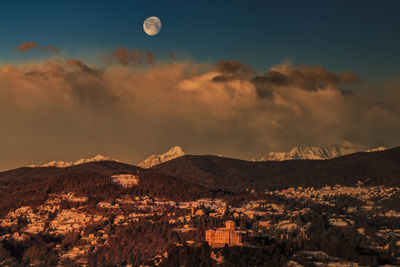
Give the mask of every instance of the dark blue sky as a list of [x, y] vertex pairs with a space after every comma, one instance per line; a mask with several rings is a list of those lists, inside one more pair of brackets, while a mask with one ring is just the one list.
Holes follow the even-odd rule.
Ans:
[[[296, 64], [321, 65], [332, 71], [350, 71], [358, 73], [364, 81], [382, 81], [394, 79], [400, 74], [400, 41], [400, 0], [374, 1], [365, 0], [355, 1], [296, 1], [127, 1], [0, 1], [0, 63], [9, 63], [34, 59], [41, 56], [36, 53], [20, 54], [13, 49], [22, 42], [34, 41], [43, 46], [53, 45], [61, 50], [65, 56], [94, 61], [104, 52], [123, 46], [132, 49], [140, 49], [154, 52], [158, 58], [164, 58], [173, 51], [179, 59], [189, 59], [201, 62], [214, 62], [220, 59], [242, 61], [263, 72], [269, 67], [290, 58]], [[163, 21], [163, 28], [160, 34], [151, 38], [143, 33], [142, 24], [145, 18], [153, 15], [157, 16]]]

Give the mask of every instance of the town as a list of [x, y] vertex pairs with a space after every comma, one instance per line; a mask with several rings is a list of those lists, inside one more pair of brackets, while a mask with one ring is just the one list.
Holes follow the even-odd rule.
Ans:
[[[51, 195], [43, 204], [37, 207], [24, 206], [8, 213], [0, 222], [2, 233], [0, 240], [12, 240], [22, 243], [33, 235], [45, 234], [63, 241], [52, 248], [62, 261], [86, 264], [89, 256], [110, 246], [115, 238], [117, 229], [133, 225], [154, 224], [161, 222], [167, 223], [168, 227], [176, 236], [175, 246], [186, 246], [197, 247], [206, 242], [211, 248], [238, 247], [258, 247], [256, 240], [264, 239], [298, 244], [302, 252], [292, 255], [293, 260], [287, 263], [297, 267], [296, 258], [308, 260], [316, 264], [342, 263], [358, 267], [357, 263], [319, 251], [313, 251], [310, 244], [322, 230], [335, 229], [354, 232], [360, 240], [366, 240], [369, 249], [399, 258], [397, 253], [400, 246], [400, 212], [383, 207], [382, 203], [400, 192], [400, 187], [366, 186], [361, 182], [354, 187], [336, 185], [319, 188], [291, 188], [260, 192], [247, 188], [243, 193], [248, 198], [237, 205], [233, 205], [222, 199], [202, 199], [186, 202], [179, 202], [143, 196], [135, 196], [125, 195], [109, 201], [98, 202], [95, 206], [88, 204], [88, 196], [78, 196], [71, 192]], [[114, 182], [127, 187], [135, 186], [139, 181], [137, 177], [128, 175], [112, 178]], [[159, 264], [169, 256], [161, 251], [159, 255], [152, 259], [154, 264]], [[223, 256], [213, 251], [215, 262], [222, 261]], [[371, 219], [376, 220], [373, 230], [367, 221]]]

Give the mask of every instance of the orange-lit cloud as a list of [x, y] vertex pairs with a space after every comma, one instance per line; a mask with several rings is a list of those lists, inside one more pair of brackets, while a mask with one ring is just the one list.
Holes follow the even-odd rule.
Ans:
[[38, 45], [36, 42], [32, 41], [33, 42], [27, 42], [23, 43], [16, 47], [16, 50], [22, 52], [26, 52], [35, 49], [37, 49], [43, 52], [47, 52], [57, 54], [61, 53], [60, 52], [56, 47], [52, 46], [45, 47], [43, 46]]
[[248, 66], [240, 62], [236, 61], [229, 61], [219, 60], [216, 64], [216, 69], [218, 72], [225, 73], [233, 74], [240, 73], [244, 73], [254, 70], [250, 67], [252, 66]]
[[[0, 119], [4, 130], [0, 134], [3, 167], [15, 160], [29, 162], [33, 159], [44, 161], [51, 159], [72, 159], [98, 153], [106, 154], [126, 161], [137, 162], [147, 155], [178, 144], [190, 153], [210, 153], [249, 158], [263, 152], [286, 150], [297, 144], [304, 145], [328, 145], [340, 143], [351, 143], [366, 146], [384, 145], [393, 146], [400, 140], [400, 108], [393, 99], [398, 99], [399, 86], [394, 85], [380, 97], [368, 95], [367, 91], [354, 89], [349, 93], [343, 93], [341, 86], [347, 83], [357, 83], [360, 79], [356, 74], [327, 72], [323, 67], [284, 64], [273, 67], [263, 75], [258, 74], [250, 67], [242, 67], [241, 63], [209, 65], [175, 61], [167, 63], [163, 62], [137, 67], [128, 49], [128, 58], [125, 62], [126, 50], [120, 49], [115, 58], [121, 65], [112, 64], [100, 69], [77, 59], [63, 60], [49, 60], [14, 66], [5, 64], [0, 69]], [[141, 62], [146, 62], [146, 56], [144, 52]]]
[[118, 48], [118, 49], [111, 53], [111, 58], [117, 62], [118, 63], [125, 66], [129, 65], [148, 64], [154, 64], [155, 62], [155, 55], [151, 52], [147, 52], [139, 50], [132, 50], [122, 47]]
[[260, 84], [264, 84], [274, 86], [293, 86], [309, 90], [314, 90], [323, 89], [331, 85], [335, 86], [348, 83], [357, 83], [361, 81], [358, 75], [354, 73], [346, 72], [339, 74], [326, 71], [324, 67], [320, 66], [307, 66], [303, 65], [293, 66], [289, 64], [285, 64], [273, 68], [265, 73], [263, 76], [257, 76], [253, 78], [253, 81]]
[[37, 47], [37, 46], [36, 42], [32, 42], [34, 41], [30, 42], [27, 42], [23, 43], [18, 46], [17, 47], [16, 49], [21, 52], [25, 52], [33, 49]]

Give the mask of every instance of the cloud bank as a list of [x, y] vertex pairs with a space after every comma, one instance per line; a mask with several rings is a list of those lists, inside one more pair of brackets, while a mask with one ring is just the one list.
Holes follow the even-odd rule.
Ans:
[[56, 54], [60, 54], [60, 52], [57, 47], [51, 46], [45, 47], [37, 44], [37, 43], [33, 41], [31, 42], [25, 42], [16, 47], [16, 50], [20, 52], [25, 52], [33, 50], [39, 50], [39, 51], [51, 53]]
[[[251, 66], [235, 61], [220, 61], [215, 65], [176, 61], [170, 62], [158, 62], [144, 52], [120, 48], [110, 54], [115, 64], [109, 64], [102, 68], [90, 66], [78, 59], [47, 60], [19, 65], [3, 65], [0, 69], [0, 120], [3, 126], [0, 135], [1, 169], [19, 166], [23, 164], [44, 162], [52, 159], [71, 160], [96, 154], [104, 154], [132, 163], [138, 162], [150, 154], [166, 150], [174, 145], [181, 145], [188, 153], [215, 154], [244, 158], [249, 158], [271, 151], [285, 151], [296, 145], [318, 145], [325, 146], [344, 143], [368, 147], [380, 145], [395, 146], [400, 138], [400, 108], [394, 99], [399, 99], [399, 91], [396, 85], [386, 89], [386, 93], [380, 97], [369, 95], [362, 88], [346, 91], [342, 87], [348, 83], [362, 87], [358, 75], [349, 72], [337, 73], [329, 72], [320, 66], [308, 66], [286, 63], [272, 67], [263, 74], [257, 73]], [[33, 49], [37, 45], [25, 44], [20, 50]]]

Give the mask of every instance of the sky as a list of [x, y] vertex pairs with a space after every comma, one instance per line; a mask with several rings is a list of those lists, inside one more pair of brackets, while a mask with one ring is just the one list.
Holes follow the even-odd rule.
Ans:
[[[1, 1], [0, 6], [0, 117], [3, 130], [0, 134], [0, 170], [53, 160], [72, 160], [97, 154], [104, 154], [133, 164], [154, 153], [159, 153], [180, 144], [188, 154], [219, 154], [247, 159], [272, 151], [285, 151], [294, 146], [343, 144], [356, 147], [397, 146], [400, 139], [399, 114], [400, 34], [399, 1], [195, 1]], [[162, 22], [162, 31], [156, 36], [145, 35], [142, 22], [149, 16], [158, 16]]]

